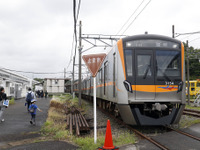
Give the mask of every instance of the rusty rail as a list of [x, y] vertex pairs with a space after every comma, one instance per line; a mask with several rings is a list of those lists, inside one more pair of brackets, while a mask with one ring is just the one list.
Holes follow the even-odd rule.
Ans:
[[186, 115], [190, 115], [191, 116], [200, 118], [200, 111], [191, 109], [184, 109], [183, 114]]
[[200, 137], [195, 136], [183, 131], [174, 129], [169, 127], [167, 127], [168, 129], [176, 132], [183, 135], [187, 136], [196, 140], [200, 141]]
[[67, 128], [69, 128], [70, 132], [70, 134], [73, 134], [73, 128], [76, 132], [76, 135], [79, 136], [82, 130], [83, 131], [89, 131], [89, 129], [90, 129], [88, 124], [85, 118], [77, 109], [73, 109], [73, 111], [67, 114], [67, 120], [66, 118], [67, 124]]

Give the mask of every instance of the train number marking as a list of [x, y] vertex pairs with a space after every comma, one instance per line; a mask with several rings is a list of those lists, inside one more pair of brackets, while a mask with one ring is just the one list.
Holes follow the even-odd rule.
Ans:
[[165, 81], [165, 85], [174, 85], [174, 82], [169, 81]]

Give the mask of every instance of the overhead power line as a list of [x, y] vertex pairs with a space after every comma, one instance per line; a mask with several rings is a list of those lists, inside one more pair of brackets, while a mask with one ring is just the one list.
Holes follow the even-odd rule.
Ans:
[[74, 30], [75, 44], [75, 55], [76, 57], [76, 53], [77, 41], [77, 37], [76, 24], [77, 23], [76, 16], [76, 0], [74, 0], [73, 3], [73, 10], [74, 24]]
[[138, 6], [128, 19], [120, 29], [117, 33], [117, 35], [120, 33], [125, 26], [130, 20], [132, 17], [140, 7], [144, 2], [146, 0], [143, 0]]
[[195, 41], [199, 39], [200, 39], [200, 37], [194, 39], [188, 42], [190, 42], [190, 43]]
[[76, 58], [77, 41], [77, 29], [76, 31], [77, 22], [80, 10], [80, 8], [81, 0], [79, 0], [77, 13], [76, 10], [76, 0], [74, 0], [73, 5], [73, 10], [74, 24], [74, 33], [75, 41], [75, 45], [74, 50], [75, 48], [75, 54], [74, 54]]
[[151, 1], [151, 0], [143, 7], [143, 8], [134, 19], [128, 26], [124, 31], [122, 34], [124, 34], [134, 22], [138, 17], [145, 9], [149, 4]]
[[[76, 11], [76, 0], [74, 0], [73, 3], [73, 13], [74, 25], [74, 29], [73, 38], [71, 52], [69, 63], [68, 62], [67, 68], [67, 70], [70, 65], [73, 59], [73, 51], [74, 49], [74, 54], [76, 58], [76, 54], [77, 42], [77, 33], [76, 28], [77, 22], [79, 15], [81, 3], [81, 0], [79, 0], [77, 12]], [[75, 46], [74, 44], [75, 42]]]
[[26, 71], [22, 71], [10, 69], [4, 68], [1, 67], [0, 69], [1, 69], [14, 72], [26, 73], [37, 74], [59, 74], [64, 72], [36, 72]]
[[79, 0], [77, 13], [76, 20], [78, 20], [80, 10], [81, 0]]
[[200, 32], [200, 31], [196, 31], [198, 32], [194, 32], [182, 33], [175, 33], [176, 35], [176, 37], [183, 35], [188, 35], [199, 34]]

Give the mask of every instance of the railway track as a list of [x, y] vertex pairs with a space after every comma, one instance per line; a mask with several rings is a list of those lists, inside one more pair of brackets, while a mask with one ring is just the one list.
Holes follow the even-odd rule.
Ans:
[[172, 128], [166, 127], [166, 128], [170, 130], [178, 133], [189, 137], [194, 139], [200, 141], [200, 137], [195, 136], [185, 132], [181, 131], [182, 130], [177, 130]]
[[97, 107], [99, 110], [113, 119], [120, 124], [126, 127], [130, 130], [134, 132], [136, 134], [143, 139], [146, 139], [147, 140], [158, 147], [163, 150], [169, 150], [169, 148], [168, 148], [157, 141], [145, 135], [141, 132], [137, 130], [131, 126], [126, 124], [121, 120], [117, 118], [113, 115], [111, 114], [107, 111], [101, 108]]
[[[124, 123], [122, 120], [117, 118], [112, 114], [106, 110], [99, 107], [97, 107], [98, 109], [99, 110], [108, 116], [113, 119], [120, 124], [132, 131], [136, 134], [143, 139], [145, 139], [149, 141], [149, 142], [153, 144], [157, 147], [163, 150], [169, 150], [170, 148], [166, 147], [168, 146], [163, 145], [159, 142], [150, 137], [149, 137], [145, 135], [144, 134], [133, 127]], [[174, 129], [169, 127], [164, 126], [167, 130], [176, 132], [184, 136], [185, 136], [189, 137], [198, 141], [200, 141], [200, 137], [195, 136], [183, 131]], [[200, 117], [200, 111], [193, 110], [189, 109], [185, 109], [184, 112], [184, 114], [189, 115], [195, 116], [196, 117]], [[89, 101], [89, 102], [93, 103], [90, 101]]]
[[191, 109], [184, 109], [183, 114], [186, 115], [187, 115], [200, 118], [200, 111]]
[[[134, 132], [136, 134], [143, 139], [146, 139], [147, 140], [159, 148], [163, 150], [167, 150], [171, 149], [167, 147], [168, 146], [163, 145], [157, 141], [152, 138], [149, 137], [145, 135], [144, 134], [133, 127], [124, 123], [121, 119], [116, 118], [115, 116], [111, 114], [107, 111], [101, 108], [97, 107], [100, 111], [112, 118], [117, 122], [122, 125], [126, 127], [130, 130]], [[196, 140], [200, 141], [200, 138], [185, 132], [181, 131], [182, 130], [177, 130], [169, 127], [163, 126], [167, 129], [171, 131], [177, 132], [178, 133], [184, 136], [186, 136]], [[198, 112], [200, 115], [200, 111], [190, 110], [187, 111], [187, 108], [186, 111], [188, 112], [190, 111], [192, 113]]]

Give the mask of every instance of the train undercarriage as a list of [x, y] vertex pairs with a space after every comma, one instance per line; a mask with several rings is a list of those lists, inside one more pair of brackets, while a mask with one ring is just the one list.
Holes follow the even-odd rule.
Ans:
[[[184, 104], [176, 103], [163, 103], [165, 102], [159, 103], [155, 103], [151, 102], [138, 104], [117, 104], [112, 102], [97, 98], [97, 106], [108, 111], [113, 114], [117, 117], [121, 117], [124, 122], [131, 125], [140, 125], [144, 126], [149, 125], [169, 125], [176, 124], [178, 123], [180, 119], [185, 106]], [[86, 95], [82, 95], [82, 97], [92, 102], [94, 97]]]

